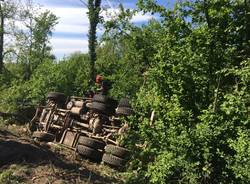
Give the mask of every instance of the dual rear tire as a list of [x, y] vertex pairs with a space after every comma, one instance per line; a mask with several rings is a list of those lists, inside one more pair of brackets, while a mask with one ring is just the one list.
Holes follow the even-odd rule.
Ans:
[[122, 99], [121, 99], [116, 110], [116, 114], [122, 116], [129, 116], [133, 114], [133, 110], [130, 104], [128, 99], [124, 98]]
[[117, 168], [124, 168], [130, 156], [130, 151], [128, 149], [113, 145], [110, 144], [105, 147], [105, 152], [102, 158], [102, 161], [107, 164]]
[[100, 160], [101, 162], [102, 155], [102, 151], [100, 150], [103, 150], [105, 146], [105, 143], [102, 141], [101, 141], [91, 138], [84, 136], [80, 136], [78, 140], [78, 144], [76, 148], [77, 153], [82, 156], [91, 160], [99, 162]]
[[55, 92], [49, 92], [47, 95], [47, 99], [50, 100], [54, 101], [57, 105], [59, 108], [64, 108], [65, 105], [67, 100], [67, 96], [63, 93]]
[[97, 94], [93, 97], [92, 102], [91, 109], [95, 112], [104, 114], [109, 115], [111, 115], [115, 113], [115, 109], [117, 106], [117, 101], [107, 96], [99, 94]]
[[[91, 159], [89, 160], [100, 162], [100, 161], [116, 168], [124, 168], [130, 156], [130, 152], [128, 149], [113, 145], [109, 144], [105, 146], [105, 142], [84, 136], [80, 136], [78, 140], [78, 144], [76, 148], [77, 153], [83, 157], [86, 158]], [[103, 155], [103, 151], [104, 149], [105, 153]]]

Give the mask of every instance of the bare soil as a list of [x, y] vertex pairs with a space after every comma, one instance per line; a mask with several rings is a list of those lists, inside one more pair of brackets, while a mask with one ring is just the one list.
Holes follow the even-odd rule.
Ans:
[[47, 144], [33, 141], [28, 134], [26, 128], [13, 125], [15, 126], [0, 127], [0, 183], [29, 183], [46, 184], [83, 183], [98, 183], [102, 184], [109, 183], [124, 183], [123, 177], [123, 173], [112, 169], [105, 165], [98, 163], [94, 163], [88, 160], [80, 158], [81, 157], [75, 155], [73, 150], [68, 149], [61, 145], [51, 143]]

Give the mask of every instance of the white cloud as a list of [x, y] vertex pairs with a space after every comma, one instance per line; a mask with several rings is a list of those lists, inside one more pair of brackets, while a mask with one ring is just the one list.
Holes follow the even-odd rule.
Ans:
[[[59, 24], [55, 26], [55, 32], [61, 32], [78, 33], [82, 33], [87, 34], [88, 30], [89, 22], [87, 15], [87, 8], [63, 8], [48, 7], [43, 9], [48, 9], [52, 12], [57, 16], [59, 17]], [[134, 23], [147, 21], [152, 18], [155, 17], [149, 14], [144, 14], [140, 12], [134, 16], [131, 21]], [[119, 10], [117, 9], [110, 8], [109, 10], [108, 8], [108, 13], [111, 13], [111, 15], [117, 14]], [[102, 15], [106, 20], [109, 19], [105, 14], [106, 13], [102, 13]]]
[[51, 42], [53, 49], [54, 53], [57, 57], [61, 57], [65, 55], [70, 55], [72, 53], [79, 51], [86, 53], [88, 50], [88, 41], [87, 39], [83, 40], [85, 39], [79, 40], [81, 39], [76, 39], [58, 38], [53, 38], [52, 37]]
[[75, 24], [77, 25], [88, 24], [87, 9], [88, 8], [63, 8], [47, 7], [42, 9], [47, 9], [54, 13], [54, 14], [60, 18], [60, 22], [63, 23], [74, 25]]
[[154, 18], [154, 16], [150, 14], [144, 14], [141, 12], [138, 13], [134, 16], [133, 17], [131, 21], [131, 22], [136, 23], [141, 22], [145, 22], [153, 18]]
[[[145, 14], [142, 13], [144, 12], [138, 12], [137, 14], [132, 17], [131, 22], [134, 23], [145, 22], [155, 17], [149, 13]], [[119, 13], [119, 9], [118, 8], [114, 9], [115, 8], [109, 8], [107, 12], [103, 13], [102, 12], [102, 16], [104, 16], [104, 18], [106, 21], [116, 17]]]
[[51, 43], [57, 47], [58, 48], [62, 48], [66, 47], [73, 48], [78, 48], [79, 45], [81, 49], [81, 45], [87, 44], [88, 40], [87, 39], [83, 40], [85, 39], [82, 40], [76, 39], [58, 38], [52, 38], [51, 41]]
[[56, 15], [59, 19], [59, 24], [56, 25], [55, 28], [54, 32], [60, 32], [79, 33], [87, 33], [89, 21], [88, 20], [87, 13], [87, 9], [85, 8], [59, 8], [51, 7], [47, 7], [42, 9], [47, 9], [49, 10]]
[[75, 25], [63, 24], [59, 24], [55, 26], [54, 32], [58, 32], [73, 33], [80, 33], [84, 35], [87, 35], [88, 31], [88, 25]]
[[[59, 22], [55, 27], [53, 32], [55, 33], [51, 40], [52, 48], [53, 48], [53, 52], [59, 59], [63, 57], [63, 56], [67, 56], [75, 52], [81, 51], [86, 53], [88, 50], [88, 43], [87, 39], [88, 27], [89, 23], [87, 15], [87, 9], [85, 8], [81, 8], [75, 7], [77, 8], [67, 7], [45, 7], [44, 10], [47, 9], [51, 11], [53, 13], [59, 18], [58, 20]], [[75, 34], [83, 36], [78, 39], [74, 38], [75, 39], [69, 38]], [[63, 33], [64, 34], [59, 37], [63, 36], [66, 38], [58, 38], [57, 35], [61, 33]], [[86, 37], [85, 40], [83, 37]]]
[[[88, 9], [83, 7], [82, 8], [78, 7], [44, 7], [43, 10], [47, 9], [56, 15], [59, 19], [59, 24], [56, 25], [54, 31], [54, 35], [51, 41], [53, 47], [53, 51], [55, 55], [59, 58], [65, 55], [68, 55], [76, 51], [87, 52], [88, 48], [87, 36], [89, 27], [89, 22], [87, 14]], [[132, 18], [131, 22], [136, 23], [148, 21], [150, 19], [154, 17], [148, 13], [144, 15], [140, 12]], [[74, 34], [81, 35], [86, 38], [85, 40], [79, 36], [79, 39], [70, 39], [70, 35]], [[119, 10], [115, 8], [111, 8], [107, 11], [112, 15], [117, 14]], [[59, 38], [57, 33], [63, 33], [63, 37], [65, 34], [65, 39]], [[104, 12], [102, 15], [106, 20], [108, 19]], [[104, 31], [99, 29], [96, 31], [100, 34]]]

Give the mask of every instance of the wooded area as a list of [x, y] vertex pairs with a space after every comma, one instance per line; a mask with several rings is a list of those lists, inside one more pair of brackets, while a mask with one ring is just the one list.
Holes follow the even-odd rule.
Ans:
[[[132, 98], [135, 114], [130, 119], [131, 130], [125, 140], [127, 147], [134, 151], [127, 173], [127, 183], [250, 183], [250, 88], [250, 0], [209, 0], [178, 1], [172, 10], [158, 4], [153, 0], [138, 0], [137, 9], [127, 10], [121, 4], [117, 17], [102, 23], [106, 30], [93, 49], [96, 51], [95, 72], [114, 82], [110, 95], [116, 98], [127, 97]], [[58, 21], [56, 16], [49, 11], [38, 13], [35, 6], [31, 4], [18, 4], [14, 1], [0, 1], [0, 13], [1, 19], [0, 40], [1, 44], [0, 51], [0, 111], [8, 113], [22, 114], [32, 106], [44, 101], [49, 91], [59, 91], [69, 95], [75, 95], [82, 96], [89, 88], [89, 76], [93, 63], [89, 62], [95, 57], [80, 53], [76, 53], [58, 62], [53, 55], [49, 42], [53, 28]], [[139, 12], [155, 14], [155, 19], [151, 19], [146, 25], [135, 25], [129, 20]], [[17, 22], [28, 30], [23, 32]], [[154, 110], [154, 122], [149, 118]], [[4, 37], [13, 38], [5, 43]]]

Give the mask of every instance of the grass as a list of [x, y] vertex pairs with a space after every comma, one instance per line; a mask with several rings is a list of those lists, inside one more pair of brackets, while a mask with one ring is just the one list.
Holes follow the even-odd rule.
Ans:
[[6, 169], [2, 169], [0, 175], [0, 183], [7, 184], [24, 184], [25, 182], [25, 177], [23, 176], [27, 175], [28, 171], [28, 169], [27, 167], [13, 164], [14, 165], [11, 165], [7, 168]]

